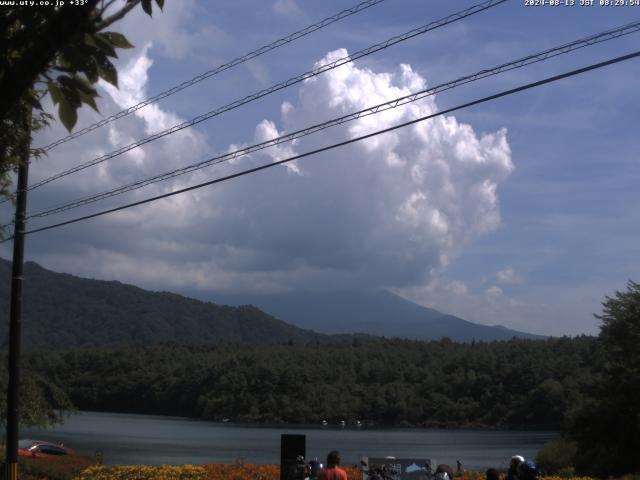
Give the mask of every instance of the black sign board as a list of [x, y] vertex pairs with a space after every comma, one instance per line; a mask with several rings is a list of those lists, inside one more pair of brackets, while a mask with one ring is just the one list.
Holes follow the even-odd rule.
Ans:
[[280, 480], [297, 480], [299, 476], [297, 471], [300, 464], [304, 462], [304, 458], [306, 454], [306, 435], [282, 434], [281, 437], [281, 469]]

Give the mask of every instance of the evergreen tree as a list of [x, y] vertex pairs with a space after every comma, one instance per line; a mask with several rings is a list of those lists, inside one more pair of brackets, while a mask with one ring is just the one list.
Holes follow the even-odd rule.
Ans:
[[602, 349], [603, 360], [598, 377], [590, 397], [574, 417], [570, 430], [570, 435], [577, 443], [576, 466], [578, 471], [600, 477], [640, 472], [640, 403], [638, 395], [640, 391], [640, 301], [640, 284], [629, 281], [626, 292], [616, 292], [615, 297], [607, 297], [603, 305], [603, 314], [597, 317], [601, 322], [601, 331], [598, 339]]

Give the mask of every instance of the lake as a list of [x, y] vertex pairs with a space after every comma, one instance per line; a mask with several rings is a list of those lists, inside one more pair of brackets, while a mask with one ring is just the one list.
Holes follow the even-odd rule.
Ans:
[[534, 459], [539, 448], [547, 441], [557, 436], [557, 432], [543, 431], [524, 431], [454, 430], [438, 429], [299, 426], [261, 426], [211, 422], [175, 417], [91, 412], [83, 412], [70, 416], [64, 424], [48, 430], [22, 429], [19, 437], [47, 440], [63, 443], [81, 453], [93, 455], [95, 451], [103, 452], [105, 464], [178, 464], [227, 463], [240, 459], [250, 463], [280, 463], [280, 435], [284, 433], [306, 434], [307, 459], [315, 457], [323, 459], [330, 450], [337, 448], [342, 454], [344, 464], [357, 464], [362, 456], [381, 457], [390, 455], [398, 457], [430, 458], [438, 463], [447, 463], [454, 466], [458, 458], [465, 468], [483, 470], [489, 467], [506, 467], [511, 456], [517, 454]]

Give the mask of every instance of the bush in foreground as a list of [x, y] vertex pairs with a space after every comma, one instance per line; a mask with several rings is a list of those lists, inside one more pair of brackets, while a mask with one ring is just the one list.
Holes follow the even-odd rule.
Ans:
[[[23, 457], [19, 457], [18, 466], [18, 475], [21, 480], [70, 480], [95, 463], [95, 460], [89, 457], [81, 455], [68, 455], [64, 456], [43, 459], [35, 459]], [[3, 453], [0, 459], [0, 472], [6, 472], [6, 465]]]
[[564, 478], [576, 476], [573, 467], [575, 463], [576, 449], [576, 443], [562, 438], [557, 438], [546, 443], [540, 448], [535, 461], [542, 474], [551, 475], [556, 475]]

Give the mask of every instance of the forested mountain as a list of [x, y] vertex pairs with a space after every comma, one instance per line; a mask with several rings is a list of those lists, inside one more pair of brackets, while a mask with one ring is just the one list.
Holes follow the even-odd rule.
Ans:
[[[142, 345], [170, 341], [188, 344], [208, 344], [223, 341], [239, 341], [251, 343], [321, 342], [336, 341], [326, 336], [298, 328], [276, 319], [252, 306], [231, 307], [212, 304], [166, 292], [152, 292], [118, 282], [91, 280], [49, 271], [32, 262], [26, 262], [23, 298], [23, 345], [27, 350], [116, 345]], [[9, 295], [11, 263], [0, 258], [0, 336], [2, 349], [6, 348], [8, 335]]]
[[508, 340], [514, 337], [543, 340], [542, 336], [511, 330], [501, 326], [488, 326], [475, 323], [416, 304], [385, 290], [354, 291], [293, 292], [259, 295], [253, 294], [224, 295], [220, 294], [209, 296], [213, 301], [233, 305], [251, 304], [272, 315], [294, 325], [327, 334], [362, 332], [373, 335], [421, 340], [437, 340], [446, 337], [459, 342], [480, 341]]
[[593, 365], [597, 365], [601, 353], [594, 337], [537, 341], [515, 340], [504, 342], [458, 344], [445, 340], [437, 342], [421, 342], [379, 339], [364, 343], [321, 345], [242, 345], [192, 346], [162, 345], [113, 349], [94, 349], [29, 355], [25, 363], [63, 388], [80, 409], [138, 413], [177, 415], [216, 420], [226, 418], [241, 422], [319, 423], [323, 418], [334, 424], [341, 420], [379, 424], [474, 427], [484, 426], [499, 427], [512, 426], [559, 429], [566, 413], [581, 402], [583, 393], [593, 381]]

